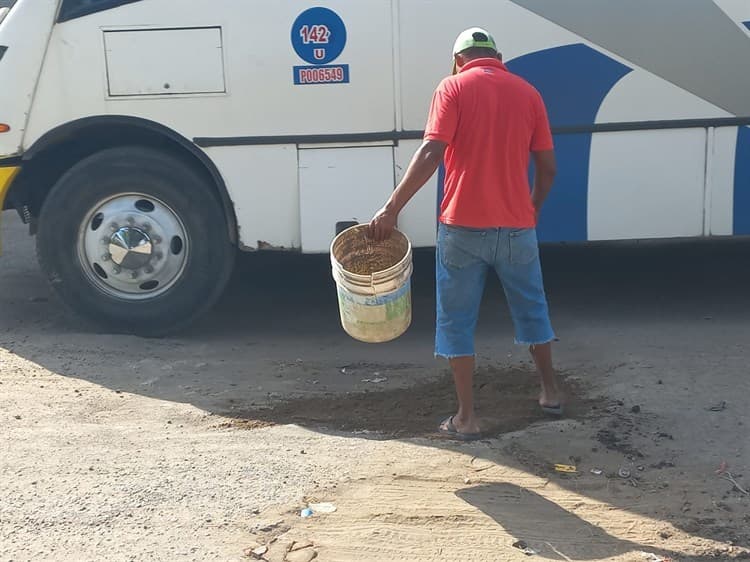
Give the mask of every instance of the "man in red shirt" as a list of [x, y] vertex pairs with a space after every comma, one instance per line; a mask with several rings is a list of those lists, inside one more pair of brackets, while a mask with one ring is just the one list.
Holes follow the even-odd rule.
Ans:
[[[443, 80], [434, 93], [423, 142], [391, 197], [370, 223], [369, 235], [379, 241], [389, 237], [396, 225], [400, 211], [435, 172], [441, 162], [445, 163], [445, 190], [440, 212], [437, 245], [437, 310], [436, 355], [449, 359], [457, 389], [458, 411], [443, 422], [439, 430], [457, 439], [472, 440], [481, 436], [473, 405], [474, 334], [487, 273], [492, 268], [501, 279], [514, 323], [517, 344], [528, 345], [541, 379], [540, 405], [547, 414], [562, 415], [562, 406], [552, 362], [551, 343], [554, 339], [544, 290], [535, 228], [539, 212], [551, 188], [556, 168], [552, 137], [542, 97], [530, 84], [506, 70], [490, 33], [474, 27], [460, 34], [454, 46], [454, 75]], [[535, 165], [534, 187], [529, 187], [528, 170], [531, 157]]]

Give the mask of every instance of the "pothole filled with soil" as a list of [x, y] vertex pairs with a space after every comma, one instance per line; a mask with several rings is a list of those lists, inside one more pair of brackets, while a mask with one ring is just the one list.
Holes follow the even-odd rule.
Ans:
[[[440, 421], [456, 411], [455, 388], [450, 374], [412, 387], [378, 391], [298, 398], [260, 409], [233, 415], [237, 418], [221, 426], [251, 429], [280, 424], [294, 424], [310, 428], [357, 433], [389, 438], [420, 437], [440, 437], [436, 429]], [[539, 385], [537, 376], [529, 371], [517, 369], [482, 368], [475, 377], [475, 400], [482, 430], [487, 438], [522, 429], [533, 423], [554, 418], [544, 414], [538, 404]], [[594, 401], [584, 398], [585, 392], [578, 383], [563, 378], [563, 385], [568, 398], [565, 415], [569, 419], [581, 418], [589, 412]]]

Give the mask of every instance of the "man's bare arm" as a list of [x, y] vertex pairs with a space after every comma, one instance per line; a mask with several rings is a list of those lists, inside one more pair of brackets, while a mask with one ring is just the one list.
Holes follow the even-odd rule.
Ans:
[[532, 195], [532, 201], [538, 216], [546, 199], [550, 193], [556, 173], [556, 160], [554, 150], [532, 152], [535, 168], [535, 177]]
[[368, 236], [379, 241], [389, 238], [397, 223], [398, 215], [411, 198], [419, 191], [435, 172], [443, 159], [447, 144], [436, 140], [428, 140], [422, 144], [415, 154], [403, 178], [383, 208], [375, 215], [370, 224]]

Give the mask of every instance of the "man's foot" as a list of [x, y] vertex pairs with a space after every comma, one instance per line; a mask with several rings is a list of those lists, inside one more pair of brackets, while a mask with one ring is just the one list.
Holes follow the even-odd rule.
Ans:
[[539, 399], [539, 405], [545, 413], [557, 416], [561, 416], [563, 412], [563, 396], [558, 387], [555, 374], [551, 364], [551, 357], [540, 358], [537, 354], [536, 346], [530, 345], [529, 351], [535, 363], [541, 379], [541, 391]]
[[539, 404], [544, 413], [555, 416], [563, 416], [563, 396], [555, 384], [551, 390], [549, 387], [542, 382], [542, 390], [539, 399]]
[[563, 404], [550, 405], [540, 404], [541, 408], [543, 412], [549, 415], [560, 417], [564, 414]]
[[551, 415], [560, 416], [563, 414], [563, 406], [562, 393], [557, 389], [556, 385], [550, 393], [549, 389], [542, 382], [542, 390], [539, 399], [539, 404], [544, 412]]
[[439, 425], [439, 432], [451, 438], [463, 441], [474, 441], [480, 439], [482, 435], [475, 420], [470, 423], [460, 424], [458, 418], [455, 416], [449, 416]]

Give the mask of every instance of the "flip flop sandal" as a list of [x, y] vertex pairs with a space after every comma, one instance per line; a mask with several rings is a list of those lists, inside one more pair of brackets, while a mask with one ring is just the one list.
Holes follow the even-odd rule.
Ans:
[[543, 412], [549, 415], [560, 417], [563, 415], [563, 407], [561, 403], [556, 405], [540, 405]]
[[463, 433], [458, 431], [453, 422], [454, 416], [450, 416], [443, 421], [438, 427], [438, 431], [442, 434], [451, 438], [454, 439], [466, 442], [475, 441], [482, 438], [482, 433]]

